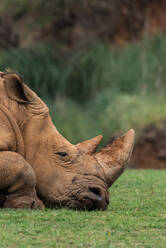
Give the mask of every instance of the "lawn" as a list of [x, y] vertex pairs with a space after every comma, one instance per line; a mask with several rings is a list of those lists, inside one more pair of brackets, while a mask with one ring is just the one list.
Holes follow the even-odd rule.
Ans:
[[24, 210], [0, 210], [0, 248], [7, 248], [54, 247], [63, 248], [72, 247], [78, 247], [101, 248], [106, 247], [115, 248], [146, 247], [153, 248], [160, 247], [166, 248], [166, 171], [153, 171], [129, 170], [123, 174], [119, 180], [113, 185], [110, 191], [111, 197], [111, 203], [108, 209], [103, 212], [99, 211], [89, 212], [81, 212], [63, 209], [63, 210], [30, 211]]

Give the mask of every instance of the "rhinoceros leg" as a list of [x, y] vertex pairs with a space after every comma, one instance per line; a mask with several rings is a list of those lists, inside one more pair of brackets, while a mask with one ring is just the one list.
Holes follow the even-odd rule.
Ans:
[[37, 198], [36, 193], [35, 187], [36, 185], [36, 180], [34, 172], [32, 168], [28, 163], [20, 154], [13, 152], [6, 151], [2, 152], [1, 150], [0, 155], [0, 191], [6, 190], [7, 194], [7, 198], [4, 203], [2, 207], [9, 208], [30, 208], [28, 209], [44, 208], [44, 206], [42, 202]]

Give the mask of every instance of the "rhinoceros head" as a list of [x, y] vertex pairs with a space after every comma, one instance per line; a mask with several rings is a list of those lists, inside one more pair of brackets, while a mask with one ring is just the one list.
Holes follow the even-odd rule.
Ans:
[[36, 175], [37, 183], [36, 187], [39, 198], [44, 202], [46, 206], [55, 207], [63, 206], [76, 209], [86, 209], [90, 210], [97, 209], [105, 210], [109, 202], [109, 188], [121, 174], [124, 170], [131, 155], [134, 141], [134, 131], [131, 130], [104, 148], [97, 152], [95, 151], [102, 139], [101, 135], [89, 140], [73, 145], [62, 136], [56, 129], [51, 120], [48, 109], [38, 96], [26, 86], [18, 75], [14, 74], [4, 74], [6, 92], [13, 104], [10, 103], [9, 109], [17, 121], [23, 141], [20, 145], [25, 147], [19, 150], [24, 152], [24, 156], [34, 169]]

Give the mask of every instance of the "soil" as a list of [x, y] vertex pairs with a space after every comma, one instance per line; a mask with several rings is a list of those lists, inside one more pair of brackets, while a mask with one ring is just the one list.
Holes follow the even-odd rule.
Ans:
[[132, 157], [130, 162], [130, 166], [131, 168], [148, 169], [166, 169], [166, 120], [165, 120], [161, 122], [159, 126], [151, 125], [146, 126], [142, 131], [141, 135], [137, 138], [135, 145], [135, 146]]
[[104, 40], [114, 44], [123, 44], [129, 41], [135, 41], [141, 38], [145, 33], [154, 34], [160, 32], [166, 33], [166, 0], [108, 0], [92, 0], [94, 1], [84, 0], [84, 1], [70, 5], [66, 12], [62, 11], [55, 13], [53, 20], [50, 24], [42, 29], [40, 38], [45, 39], [55, 39], [60, 41], [71, 47], [76, 47], [89, 41], [100, 40]]
[[50, 1], [41, 7], [34, 4], [35, 8], [28, 10], [28, 8], [19, 10], [15, 13], [14, 9], [7, 9], [6, 11], [0, 12], [0, 46], [25, 46], [35, 41], [41, 41], [49, 43], [55, 46], [63, 44], [67, 49], [78, 48], [88, 42], [101, 41], [106, 41], [111, 43], [120, 45], [130, 41], [132, 42], [142, 38], [145, 33], [154, 34], [161, 32], [166, 33], [166, 0], [94, 0], [87, 0], [81, 1], [67, 0], [70, 2], [64, 1], [67, 6], [61, 6], [62, 2], [57, 0], [55, 1]]

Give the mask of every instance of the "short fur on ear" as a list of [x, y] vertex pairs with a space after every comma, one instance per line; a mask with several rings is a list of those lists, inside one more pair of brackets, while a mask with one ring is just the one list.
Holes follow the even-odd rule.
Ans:
[[7, 72], [2, 75], [2, 76], [5, 80], [5, 87], [8, 97], [20, 103], [30, 103], [32, 101], [28, 95], [26, 93], [22, 78], [17, 74], [15, 73]]

